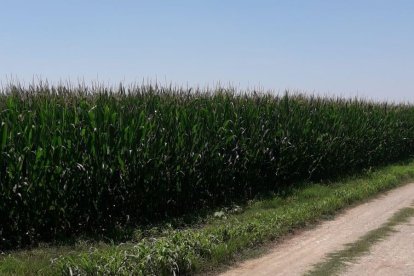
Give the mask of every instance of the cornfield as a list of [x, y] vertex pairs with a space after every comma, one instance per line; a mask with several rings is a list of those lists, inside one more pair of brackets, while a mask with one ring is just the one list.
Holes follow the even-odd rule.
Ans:
[[414, 152], [414, 107], [404, 104], [375, 103], [367, 101], [287, 95], [280, 96], [263, 93], [237, 93], [230, 89], [218, 89], [214, 91], [192, 91], [180, 88], [165, 88], [151, 85], [118, 89], [34, 85], [27, 88], [11, 86], [2, 89], [0, 96], [0, 248], [8, 248], [99, 229], [104, 230], [117, 225], [131, 225], [179, 215], [187, 212], [252, 198], [259, 193], [273, 191], [303, 180], [327, 179], [410, 157]]

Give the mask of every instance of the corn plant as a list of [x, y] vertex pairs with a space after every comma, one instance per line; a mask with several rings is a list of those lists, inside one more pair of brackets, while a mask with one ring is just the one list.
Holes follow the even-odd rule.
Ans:
[[0, 249], [97, 230], [104, 232], [117, 225], [134, 225], [179, 215], [202, 208], [207, 208], [251, 198], [260, 193], [277, 190], [305, 179], [315, 180], [332, 178], [410, 157], [414, 151], [414, 107], [403, 104], [376, 103], [367, 101], [313, 97], [286, 94], [281, 96], [263, 93], [243, 93], [228, 89], [218, 89], [214, 91], [191, 91], [180, 88], [165, 88], [156, 86], [122, 87], [118, 89], [53, 86], [42, 84], [25, 88], [17, 85], [3, 88], [0, 97]]

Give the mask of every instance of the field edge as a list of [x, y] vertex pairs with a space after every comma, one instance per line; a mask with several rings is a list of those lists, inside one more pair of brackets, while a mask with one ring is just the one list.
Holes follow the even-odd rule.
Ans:
[[147, 237], [138, 242], [119, 245], [98, 245], [92, 251], [89, 245], [76, 248], [42, 248], [29, 251], [16, 251], [0, 257], [0, 274], [7, 275], [64, 274], [82, 275], [91, 274], [109, 274], [126, 275], [131, 273], [164, 275], [198, 273], [212, 274], [222, 270], [235, 261], [257, 254], [266, 243], [285, 237], [293, 231], [312, 225], [325, 218], [329, 218], [348, 207], [365, 201], [393, 188], [407, 183], [414, 179], [414, 161], [379, 168], [358, 176], [326, 184], [318, 183], [303, 185], [284, 196], [277, 195], [269, 199], [253, 201], [250, 205], [240, 212], [223, 212], [205, 226], [185, 229], [171, 229], [166, 235], [159, 237]]

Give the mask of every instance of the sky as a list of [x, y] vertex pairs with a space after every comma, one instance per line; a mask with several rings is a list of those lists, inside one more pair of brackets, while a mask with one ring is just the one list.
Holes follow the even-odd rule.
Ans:
[[109, 84], [154, 81], [161, 83], [189, 86], [213, 86], [218, 84], [235, 86], [241, 89], [258, 88], [282, 93], [286, 90], [315, 94], [397, 101], [414, 101], [414, 1], [394, 0], [335, 0], [284, 0], [167, 0], [128, 1], [124, 0], [54, 0], [44, 1], [0, 0], [0, 81], [4, 83], [16, 79], [24, 83], [47, 78], [50, 82], [67, 81], [95, 81]]

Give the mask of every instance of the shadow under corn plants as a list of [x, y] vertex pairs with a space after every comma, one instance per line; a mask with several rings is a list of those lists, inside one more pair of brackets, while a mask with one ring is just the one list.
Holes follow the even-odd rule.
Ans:
[[30, 244], [40, 240], [52, 240], [60, 236], [66, 237], [91, 232], [109, 233], [116, 225], [123, 226], [143, 224], [243, 201], [268, 192], [282, 190], [304, 180], [329, 179], [370, 167], [405, 159], [414, 153], [414, 108], [410, 106], [341, 99], [327, 99], [297, 95], [245, 94], [223, 89], [191, 92], [185, 89], [147, 86], [113, 89], [102, 87], [89, 88], [81, 86], [77, 88], [41, 84], [27, 88], [9, 86], [0, 93], [0, 219], [0, 249]]

